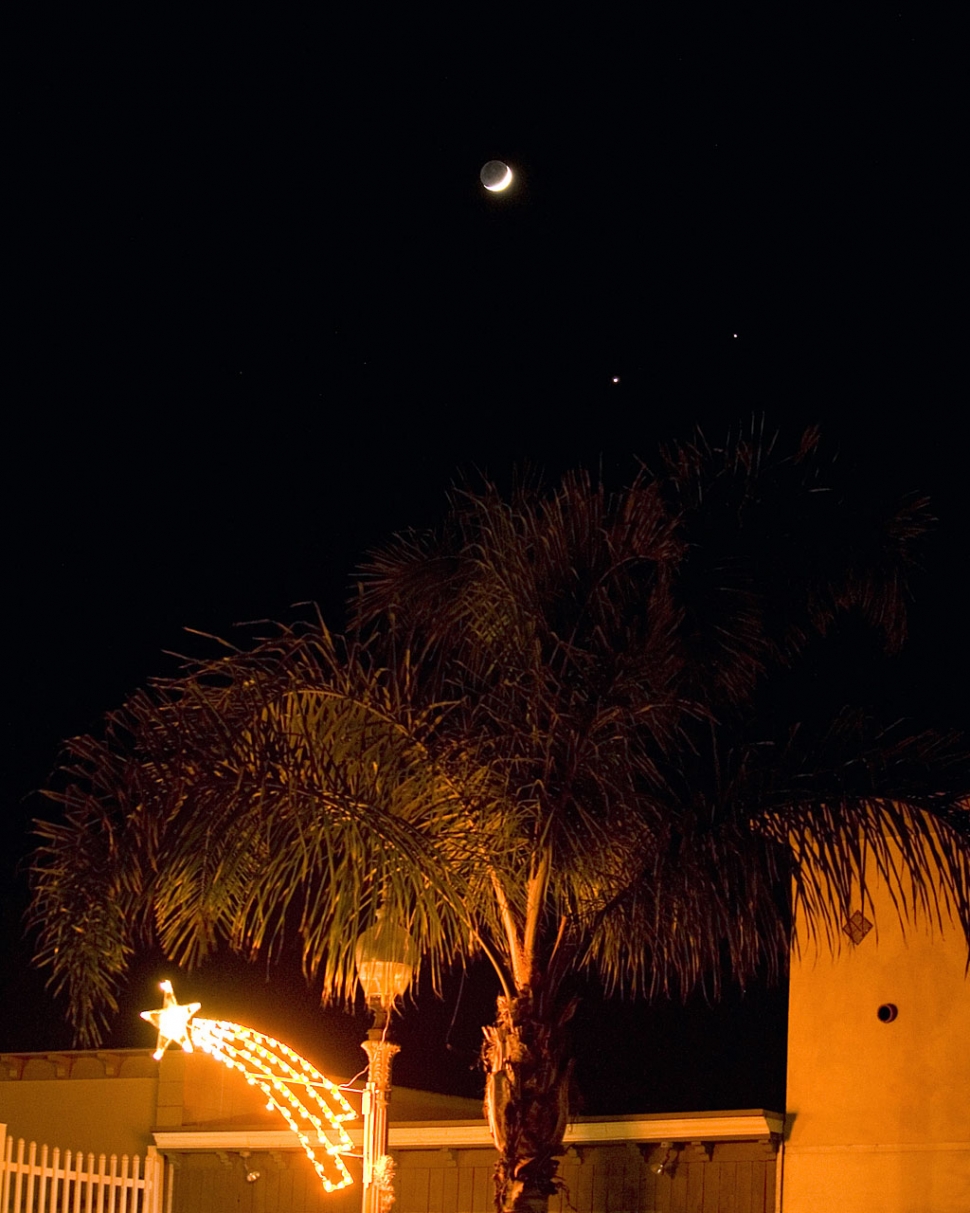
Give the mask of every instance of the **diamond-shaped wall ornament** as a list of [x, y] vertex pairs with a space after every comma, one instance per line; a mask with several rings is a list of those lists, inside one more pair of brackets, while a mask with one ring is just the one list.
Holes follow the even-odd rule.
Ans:
[[844, 931], [855, 945], [859, 945], [873, 927], [873, 923], [865, 917], [861, 910], [856, 910], [850, 917], [843, 927]]

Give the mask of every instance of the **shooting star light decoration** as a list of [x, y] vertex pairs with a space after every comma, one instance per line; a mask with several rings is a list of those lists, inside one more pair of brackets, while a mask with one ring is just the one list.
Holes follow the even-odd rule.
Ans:
[[[353, 1148], [343, 1123], [358, 1117], [338, 1087], [287, 1045], [245, 1026], [229, 1022], [194, 1018], [201, 1003], [178, 1004], [170, 981], [162, 981], [163, 1008], [142, 1012], [140, 1016], [158, 1028], [158, 1040], [154, 1058], [159, 1061], [170, 1042], [180, 1045], [186, 1053], [198, 1049], [241, 1074], [249, 1085], [259, 1088], [267, 1098], [267, 1109], [277, 1109], [296, 1135], [327, 1192], [338, 1191], [353, 1182], [342, 1156]], [[325, 1161], [317, 1157], [312, 1141], [324, 1147]]]

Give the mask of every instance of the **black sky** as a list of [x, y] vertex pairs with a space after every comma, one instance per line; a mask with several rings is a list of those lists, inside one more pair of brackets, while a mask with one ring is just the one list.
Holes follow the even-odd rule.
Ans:
[[[961, 244], [953, 30], [907, 5], [864, 21], [788, 11], [767, 21], [721, 5], [715, 13], [679, 6], [634, 19], [609, 12], [528, 20], [472, 7], [441, 19], [404, 9], [397, 16], [213, 18], [182, 26], [137, 15], [121, 26], [76, 13], [55, 26], [34, 15], [21, 30], [9, 191], [16, 215], [8, 228], [5, 515], [7, 682], [3, 784], [4, 936], [19, 938], [25, 881], [13, 872], [61, 737], [94, 728], [101, 714], [187, 647], [183, 626], [225, 634], [242, 619], [292, 617], [292, 604], [314, 599], [337, 627], [355, 561], [396, 529], [433, 523], [456, 476], [486, 470], [501, 480], [523, 462], [553, 473], [583, 463], [620, 482], [657, 444], [701, 424], [712, 438], [759, 413], [790, 434], [817, 422], [872, 500], [926, 490], [940, 519], [916, 584], [910, 654], [863, 690], [882, 705], [961, 724], [968, 657], [962, 606], [967, 569]], [[783, 997], [755, 991], [742, 1013], [588, 1008], [576, 1030], [590, 1109], [639, 1111], [781, 1102]], [[299, 981], [226, 967], [191, 979], [233, 1017], [279, 1016], [304, 1045], [351, 1067], [362, 1022], [318, 1018]], [[479, 1008], [490, 991], [476, 976], [458, 1004], [425, 1000], [402, 1023], [401, 1081], [474, 1088]], [[27, 946], [13, 946], [0, 974], [0, 1049], [63, 1048], [68, 1034], [26, 964]], [[498, 197], [482, 192], [477, 170], [495, 156], [514, 167], [514, 189]], [[131, 1011], [155, 978], [152, 959], [138, 975]], [[142, 1043], [146, 1034], [127, 1020], [115, 1043]], [[636, 1062], [607, 1045], [623, 1028]]]

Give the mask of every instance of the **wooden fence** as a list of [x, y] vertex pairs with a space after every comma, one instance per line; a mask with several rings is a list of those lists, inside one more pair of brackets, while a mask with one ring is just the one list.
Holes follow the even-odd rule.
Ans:
[[138, 1156], [111, 1155], [66, 1151], [19, 1139], [15, 1151], [13, 1138], [7, 1137], [6, 1126], [0, 1124], [0, 1213], [163, 1213], [162, 1196], [164, 1162], [154, 1147], [149, 1147], [143, 1163]]

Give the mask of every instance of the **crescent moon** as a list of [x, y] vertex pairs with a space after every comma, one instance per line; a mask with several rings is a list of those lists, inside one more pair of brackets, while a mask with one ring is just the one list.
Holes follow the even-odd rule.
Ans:
[[508, 187], [512, 180], [513, 176], [511, 169], [507, 165], [504, 177], [498, 182], [492, 185], [485, 185], [485, 188], [492, 192], [502, 191]]

